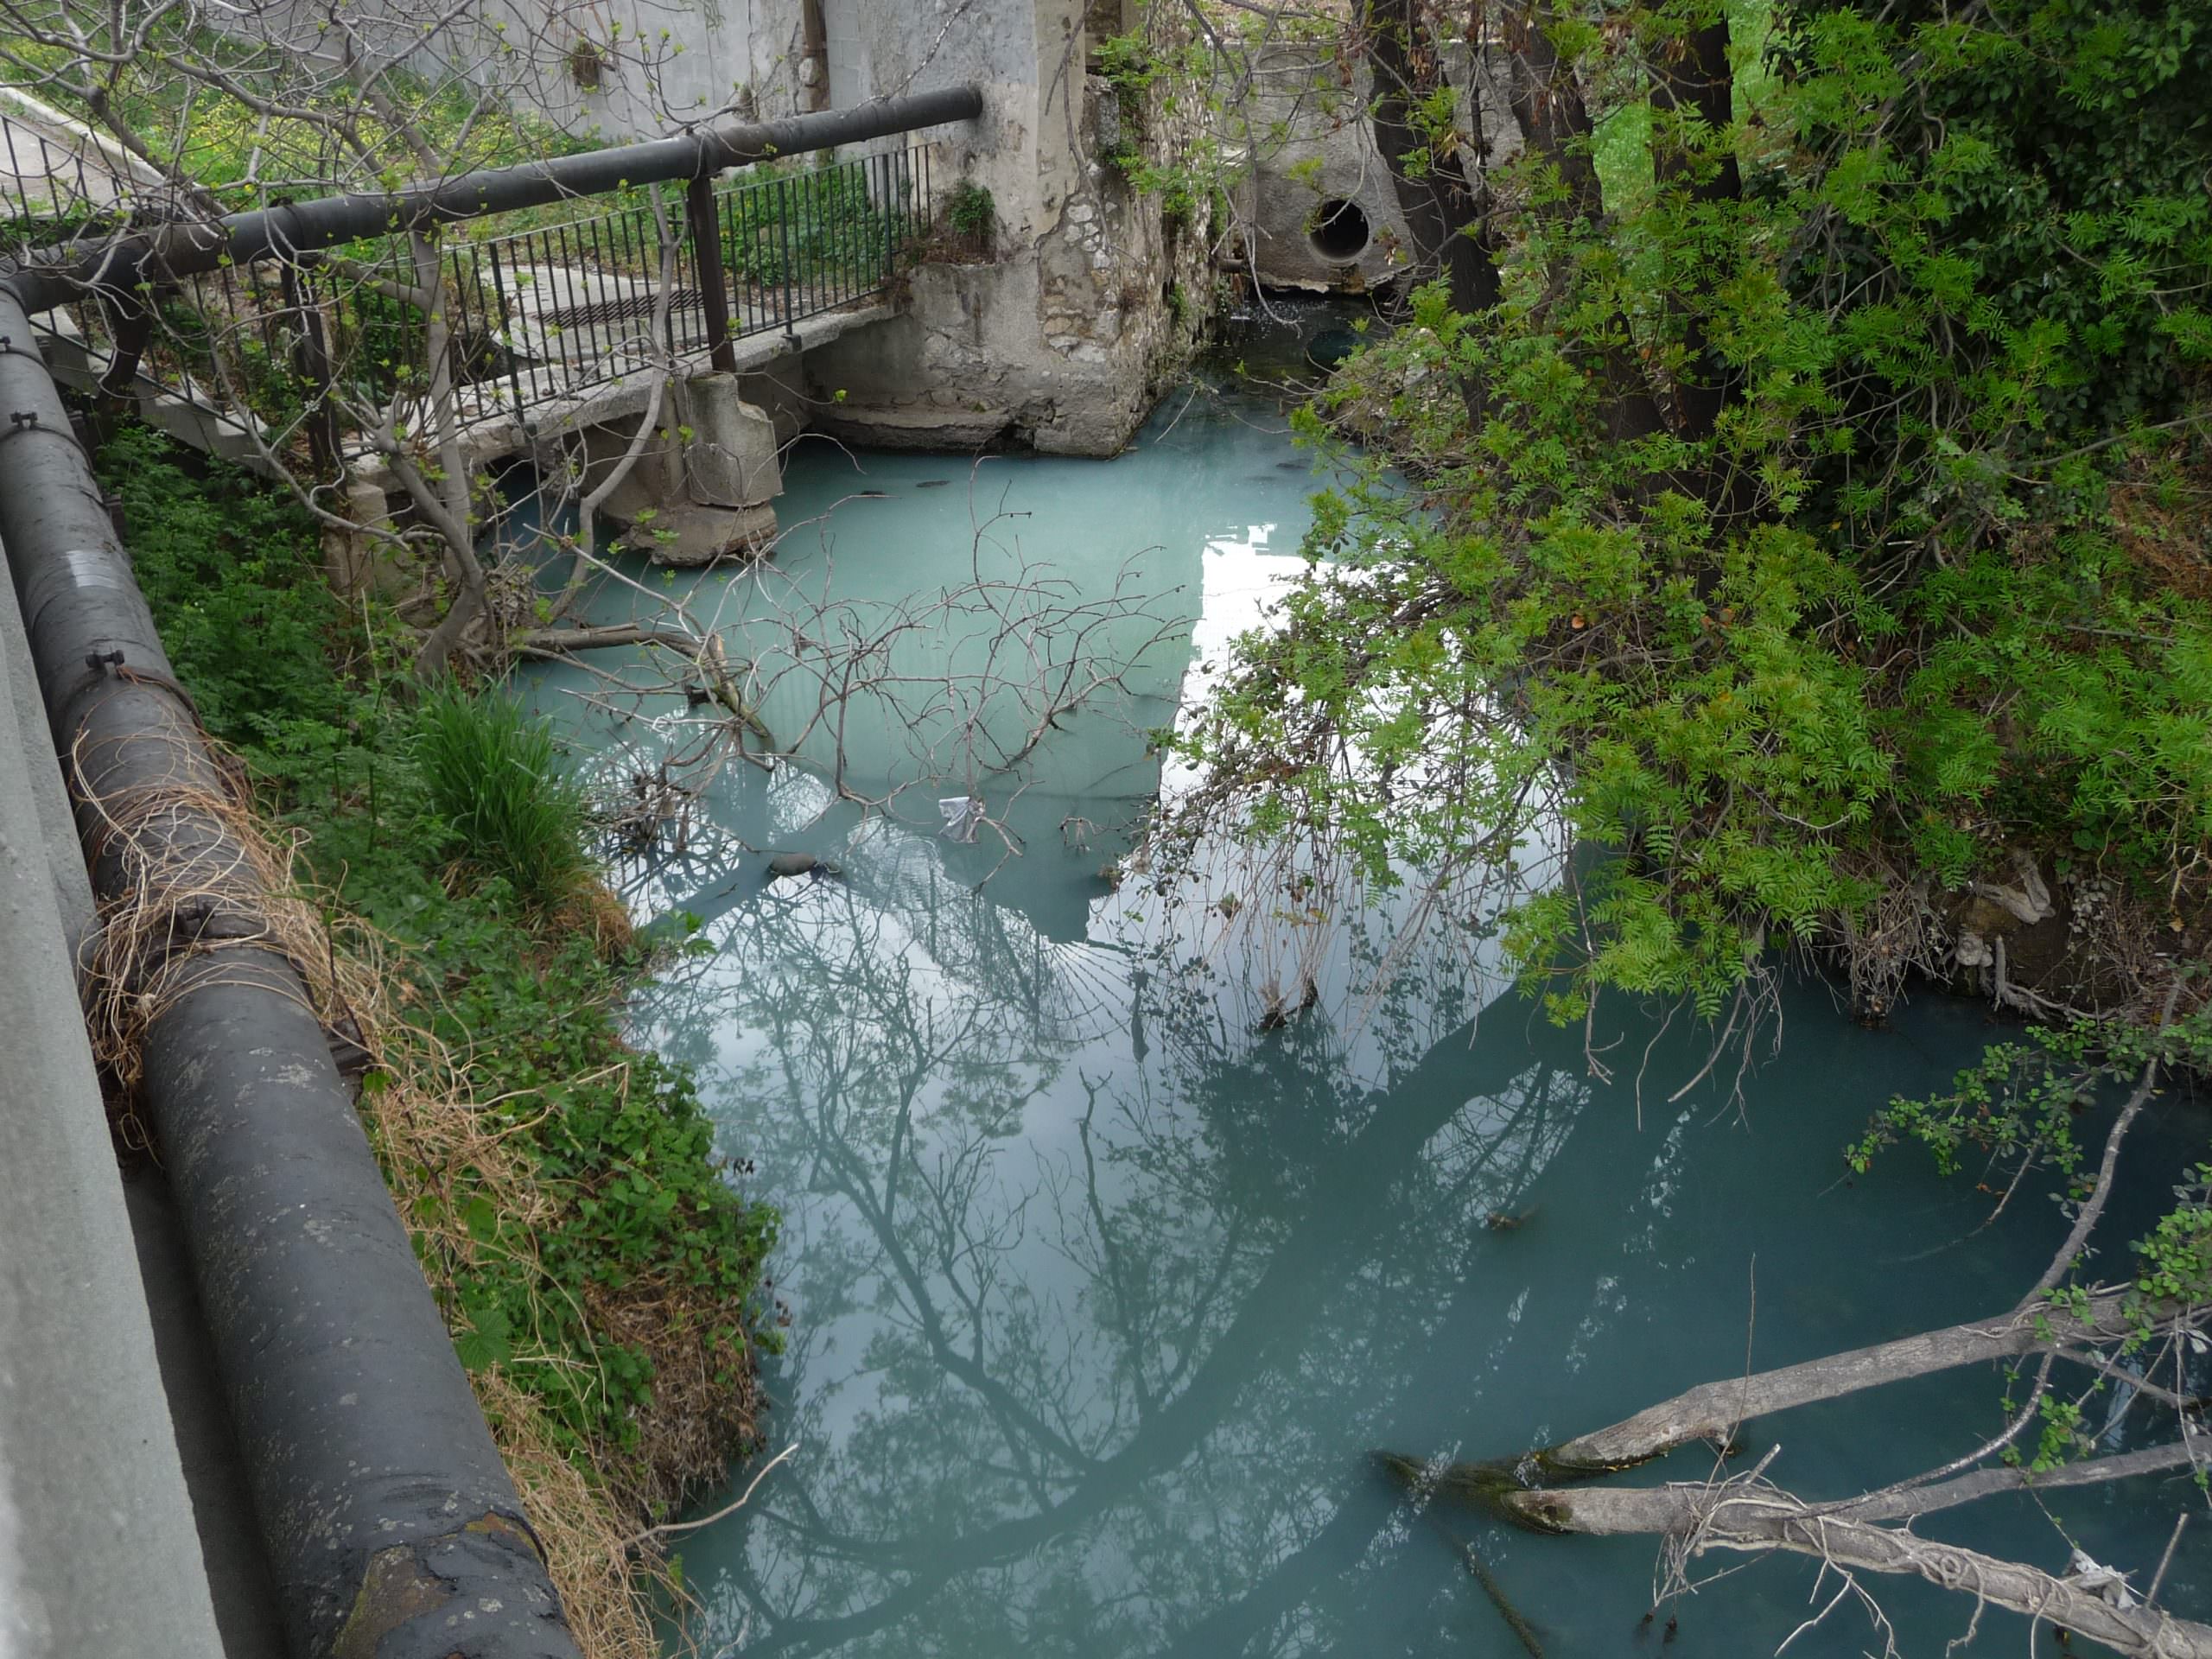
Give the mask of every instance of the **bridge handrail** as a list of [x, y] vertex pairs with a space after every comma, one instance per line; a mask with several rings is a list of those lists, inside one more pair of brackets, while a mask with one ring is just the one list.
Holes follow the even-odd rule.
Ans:
[[728, 124], [684, 135], [470, 173], [393, 192], [356, 193], [261, 208], [204, 221], [173, 223], [45, 258], [35, 256], [0, 276], [26, 313], [41, 313], [99, 290], [128, 303], [143, 280], [172, 280], [268, 257], [289, 258], [367, 238], [661, 182], [708, 179], [729, 168], [852, 144], [980, 117], [984, 107], [982, 90], [972, 85], [871, 101], [849, 109], [806, 114], [770, 123]]

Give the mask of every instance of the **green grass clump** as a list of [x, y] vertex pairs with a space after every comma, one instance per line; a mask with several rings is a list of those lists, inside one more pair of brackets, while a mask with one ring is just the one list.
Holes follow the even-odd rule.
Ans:
[[416, 713], [413, 751], [434, 813], [472, 864], [505, 879], [523, 903], [540, 911], [553, 911], [577, 897], [594, 872], [585, 849], [587, 805], [584, 790], [564, 766], [548, 721], [530, 717], [513, 700], [497, 695], [476, 695], [447, 685], [428, 693]]

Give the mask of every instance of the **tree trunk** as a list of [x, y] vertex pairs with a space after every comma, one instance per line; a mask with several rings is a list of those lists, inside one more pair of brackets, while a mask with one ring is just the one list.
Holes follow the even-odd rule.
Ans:
[[[1630, 1468], [1694, 1441], [1724, 1445], [1751, 1419], [1974, 1363], [2113, 1339], [2135, 1329], [2126, 1313], [2125, 1292], [2092, 1298], [2083, 1318], [2044, 1307], [2029, 1307], [1771, 1370], [1701, 1384], [1614, 1424], [1534, 1454], [1540, 1471], [1556, 1480], [1587, 1478]], [[1441, 1478], [1443, 1484], [1492, 1493], [1512, 1483], [1511, 1471], [1522, 1459], [1498, 1463], [1452, 1465]]]
[[[1729, 28], [1724, 10], [1713, 22], [1691, 33], [1681, 54], [1656, 65], [1651, 99], [1661, 111], [1695, 110], [1707, 127], [1714, 131], [1730, 131], [1733, 117]], [[1681, 436], [1694, 442], [1711, 438], [1727, 399], [1726, 366], [1712, 349], [1701, 315], [1687, 310], [1680, 321], [1688, 359], [1675, 391]], [[1688, 202], [1699, 207], [1737, 200], [1741, 194], [1740, 170], [1732, 142], [1710, 176], [1690, 179], [1686, 192]], [[1687, 160], [1678, 150], [1661, 155], [1656, 173], [1662, 188], [1679, 182], [1689, 170]]]
[[[1483, 203], [1458, 154], [1448, 154], [1414, 124], [1414, 111], [1447, 86], [1433, 37], [1420, 15], [1421, 0], [1367, 0], [1365, 16], [1376, 93], [1371, 122], [1377, 148], [1390, 174], [1396, 200], [1414, 241], [1417, 270], [1441, 275], [1448, 281], [1454, 309], [1470, 315], [1488, 309], [1500, 299], [1500, 274], [1484, 229]], [[1469, 91], [1476, 144], [1480, 133], [1479, 85], [1471, 79]]]
[[[486, 575], [475, 550], [470, 497], [471, 481], [461, 443], [454, 382], [450, 327], [442, 273], [435, 245], [420, 230], [409, 233], [416, 285], [433, 302], [424, 316], [428, 383], [424, 405], [439, 471], [433, 493], [442, 511], [432, 518], [445, 540], [446, 566], [455, 584], [447, 613], [425, 638], [417, 652], [416, 672], [428, 679], [442, 674], [467, 629], [489, 609]], [[421, 495], [409, 467], [394, 465], [420, 506]]]
[[[1433, 36], [1421, 16], [1421, 0], [1367, 0], [1363, 16], [1376, 95], [1370, 119], [1376, 147], [1390, 175], [1395, 196], [1413, 242], [1414, 270], [1419, 277], [1440, 274], [1447, 283], [1453, 310], [1476, 315], [1495, 307], [1502, 296], [1500, 276], [1484, 220], [1484, 196], [1470, 180], [1461, 156], [1442, 154], [1430, 136], [1414, 127], [1415, 110], [1446, 86]], [[1478, 427], [1486, 415], [1487, 392], [1475, 377], [1461, 376], [1459, 382], [1471, 422]], [[1481, 122], [1479, 79], [1471, 74], [1469, 90], [1474, 144], [1480, 144]]]
[[1525, 0], [1522, 5], [1507, 9], [1504, 32], [1510, 59], [1510, 103], [1528, 147], [1556, 170], [1570, 213], [1597, 229], [1605, 221], [1602, 193], [1592, 149], [1594, 125], [1571, 69], [1560, 64], [1547, 29], [1552, 20], [1547, 0]]
[[[1916, 1492], [1889, 1493], [1866, 1505], [1814, 1505], [1764, 1484], [1678, 1484], [1653, 1489], [1522, 1492], [1506, 1497], [1507, 1509], [1541, 1530], [1594, 1535], [1657, 1535], [1680, 1539], [1693, 1554], [1716, 1548], [1755, 1554], [1780, 1550], [1815, 1557], [1845, 1570], [1914, 1576], [2085, 1636], [2124, 1654], [2171, 1659], [2212, 1659], [2212, 1627], [2139, 1606], [2121, 1607], [2075, 1580], [1873, 1522], [1875, 1515], [1905, 1518], [2028, 1484], [2017, 1470], [1987, 1471]], [[2053, 1471], [2031, 1483], [2037, 1488], [2084, 1484], [2184, 1465], [2190, 1460], [2185, 1446], [2158, 1448]]]
[[1979, 1362], [2015, 1357], [2049, 1347], [2117, 1338], [2132, 1328], [2123, 1312], [2124, 1294], [2114, 1294], [2092, 1300], [2085, 1320], [2052, 1310], [2021, 1310], [1744, 1377], [1707, 1382], [1603, 1430], [1566, 1442], [1548, 1453], [1547, 1461], [1558, 1468], [1605, 1471], [1645, 1461], [1693, 1441], [1726, 1442], [1749, 1419], [1859, 1392], [1864, 1389]]
[[[1552, 20], [1548, 0], [1526, 0], [1506, 12], [1505, 36], [1510, 56], [1511, 104], [1529, 148], [1554, 168], [1564, 193], [1564, 211], [1555, 216], [1584, 222], [1592, 235], [1601, 234], [1606, 223], [1600, 182], [1593, 160], [1594, 126], [1571, 67], [1561, 63], [1547, 30]], [[1599, 350], [1597, 368], [1605, 394], [1604, 415], [1608, 435], [1619, 442], [1651, 436], [1666, 429], [1664, 416], [1634, 350], [1626, 315], [1617, 312], [1609, 323], [1610, 340]]]

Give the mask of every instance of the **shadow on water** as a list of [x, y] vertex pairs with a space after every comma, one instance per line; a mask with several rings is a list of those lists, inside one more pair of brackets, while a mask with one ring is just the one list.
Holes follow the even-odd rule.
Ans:
[[[1143, 742], [1296, 547], [1308, 484], [1265, 404], [1171, 402], [1136, 452], [1115, 462], [990, 461], [1026, 540], [1080, 572], [1154, 548], [1148, 577], [1185, 592], [1188, 632], [1120, 714], [1064, 736], [1009, 810], [1024, 855], [954, 843], [922, 814], [862, 814], [802, 774], [728, 771], [706, 804], [721, 846], [802, 847], [835, 859], [838, 876], [769, 880], [757, 854], [652, 871], [640, 896], [700, 916], [706, 944], [641, 1000], [641, 1035], [696, 1067], [723, 1144], [786, 1217], [774, 1276], [794, 1315], [786, 1352], [767, 1363], [769, 1446], [798, 1445], [743, 1511], [685, 1541], [702, 1650], [849, 1656], [1509, 1654], [1520, 1648], [1450, 1548], [1371, 1468], [1371, 1449], [1490, 1457], [1587, 1427], [1744, 1363], [1777, 1364], [2007, 1306], [2056, 1236], [2049, 1205], [2024, 1200], [1978, 1235], [1986, 1201], [1901, 1157], [1857, 1185], [1842, 1179], [1839, 1148], [1892, 1093], [1936, 1087], [1990, 1035], [1975, 1010], [1926, 1006], [1884, 1034], [1859, 1030], [1815, 987], [1789, 997], [1784, 1049], [1730, 1103], [1715, 1086], [1662, 1103], [1703, 1059], [1694, 1033], [1626, 1008], [1608, 1013], [1619, 1083], [1592, 1082], [1581, 1044], [1452, 956], [1401, 961], [1382, 986], [1356, 937], [1336, 947], [1311, 1012], [1263, 1030], [1240, 963], [1131, 881], [1109, 889], [1096, 869], [1160, 779]], [[958, 567], [972, 524], [964, 474], [941, 460], [814, 453], [794, 465], [785, 522], [822, 513], [823, 531], [785, 554], [790, 577], [884, 585]], [[1957, 1454], [1995, 1425], [2002, 1382], [1974, 1372], [1758, 1427], [1787, 1442], [1773, 1472], [1808, 1494], [1834, 1495]], [[1651, 1582], [1649, 1546], [1508, 1537], [1455, 1515], [1556, 1658], [1631, 1651]], [[1770, 1652], [1803, 1617], [1812, 1571], [1777, 1561], [1727, 1579], [1687, 1605], [1673, 1655]], [[2054, 1504], [2094, 1554], [2136, 1562], [2164, 1541], [2122, 1490]], [[1940, 1535], [2056, 1561], [2051, 1525], [2025, 1505], [1946, 1518]], [[1970, 1611], [1929, 1592], [1884, 1588], [1906, 1653], [1939, 1650]], [[1847, 1608], [1790, 1651], [1845, 1656], [1880, 1643]], [[2198, 1596], [2212, 1549], [2190, 1542], [2170, 1595]], [[830, 511], [860, 477], [891, 499]], [[571, 709], [589, 741], [637, 741]], [[2112, 1217], [2113, 1237], [2140, 1234], [2140, 1203]], [[1079, 846], [1062, 832], [1070, 817], [1101, 826]]]

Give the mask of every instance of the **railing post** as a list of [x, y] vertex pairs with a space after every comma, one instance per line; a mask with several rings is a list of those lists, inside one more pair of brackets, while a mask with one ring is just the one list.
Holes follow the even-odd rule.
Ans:
[[[515, 316], [519, 308], [512, 302], [506, 289], [499, 243], [496, 239], [490, 245], [494, 299], [499, 313], [499, 328], [506, 334], [503, 347], [517, 423], [529, 430], [524, 416], [524, 404], [518, 367], [521, 353], [518, 345]], [[532, 385], [535, 391], [536, 376], [533, 369]]]
[[784, 333], [787, 341], [793, 346], [798, 345], [799, 338], [796, 329], [793, 245], [791, 232], [791, 196], [787, 180], [777, 179], [772, 185], [778, 193], [779, 244], [781, 251], [783, 299], [782, 305]]
[[718, 372], [734, 372], [737, 367], [731, 332], [724, 260], [711, 174], [694, 175], [686, 187], [686, 209], [701, 292], [706, 334], [712, 365]]
[[133, 396], [133, 384], [151, 336], [152, 317], [147, 296], [120, 294], [102, 294], [98, 302], [109, 327], [111, 347], [110, 363], [99, 384], [99, 392], [110, 399], [124, 400]]

